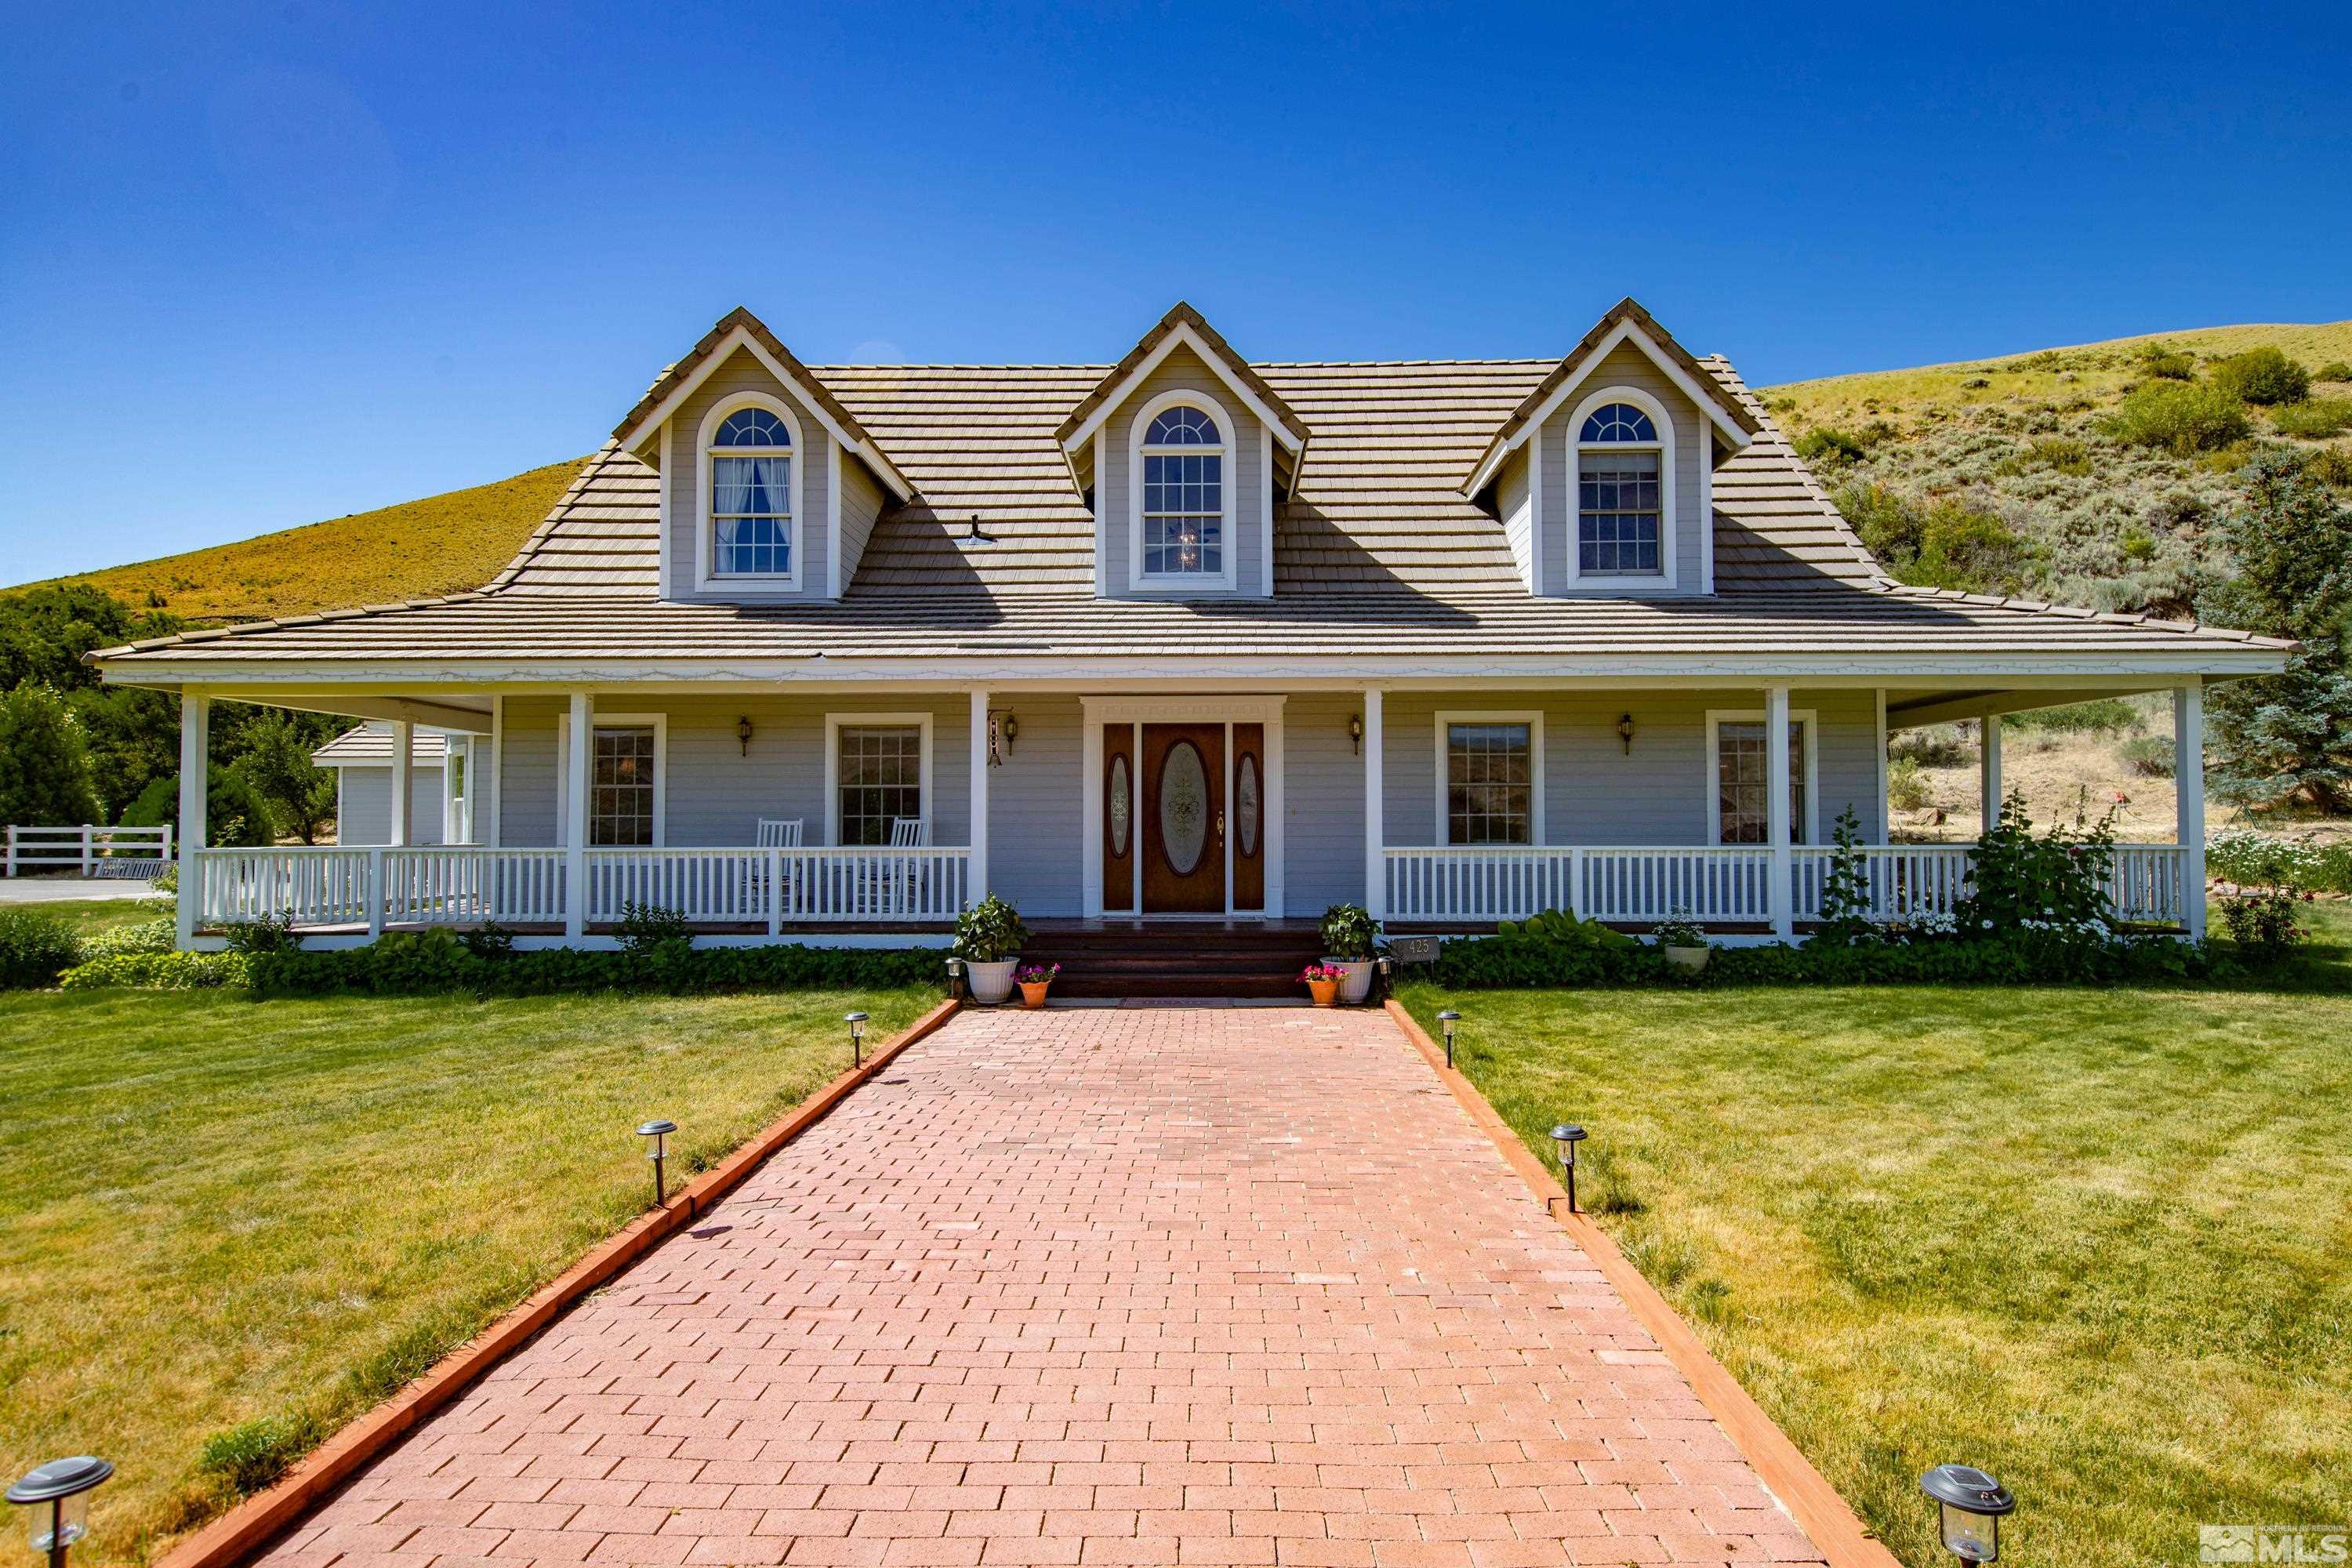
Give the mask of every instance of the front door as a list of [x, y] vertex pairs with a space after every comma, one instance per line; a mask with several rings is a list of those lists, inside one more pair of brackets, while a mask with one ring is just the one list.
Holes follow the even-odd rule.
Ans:
[[1139, 765], [1142, 909], [1145, 913], [1222, 913], [1225, 910], [1224, 727], [1221, 724], [1144, 724]]

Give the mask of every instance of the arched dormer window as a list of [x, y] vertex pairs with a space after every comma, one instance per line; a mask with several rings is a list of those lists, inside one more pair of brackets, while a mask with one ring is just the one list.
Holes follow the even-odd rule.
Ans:
[[793, 469], [796, 431], [789, 412], [768, 399], [720, 406], [706, 420], [702, 457], [705, 502], [705, 574], [708, 579], [755, 579], [769, 586], [788, 586], [796, 579]]
[[1573, 425], [1576, 484], [1576, 533], [1570, 568], [1570, 583], [1673, 585], [1675, 574], [1672, 478], [1672, 426], [1663, 409], [1643, 395], [1622, 388], [1597, 393], [1578, 409]]
[[1137, 416], [1134, 439], [1135, 585], [1170, 588], [1233, 586], [1234, 499], [1229, 466], [1233, 452], [1229, 421], [1194, 394], [1169, 394], [1147, 405]]

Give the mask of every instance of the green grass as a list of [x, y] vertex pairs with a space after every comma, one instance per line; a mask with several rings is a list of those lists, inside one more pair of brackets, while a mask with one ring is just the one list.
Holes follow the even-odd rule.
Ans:
[[[0, 1471], [65, 1453], [99, 1452], [120, 1467], [95, 1510], [97, 1561], [144, 1559], [162, 1536], [201, 1521], [283, 1459], [384, 1396], [641, 1210], [650, 1199], [648, 1166], [631, 1128], [654, 1114], [678, 1121], [674, 1173], [700, 1170], [848, 1065], [843, 1011], [866, 1007], [877, 1039], [901, 1028], [935, 998], [912, 991], [674, 999], [607, 996], [496, 1001], [361, 998], [261, 1003], [194, 994], [14, 994], [0, 999]], [[206, 1439], [236, 1428], [205, 1474], [196, 1469]]]
[[571, 459], [485, 484], [178, 555], [92, 571], [56, 580], [88, 582], [135, 606], [153, 605], [199, 623], [270, 617], [441, 595], [481, 587], [502, 569], [576, 476], [584, 459]]
[[[1946, 1459], [1983, 1464], [2021, 1495], [2003, 1563], [2120, 1567], [2195, 1561], [2199, 1522], [2342, 1523], [2352, 1503], [2352, 996], [2248, 987], [2171, 992], [1935, 988], [1717, 992], [1403, 993], [1424, 1023], [1451, 1000], [1465, 1010], [1463, 1066], [1530, 1147], [1549, 1158], [1549, 1126], [1566, 1116], [1591, 1130], [1580, 1175], [1585, 1202], [1757, 1399], [1906, 1564], [1939, 1564], [1916, 1476]], [[2297, 983], [2342, 970], [2347, 923], [2339, 906], [2315, 906], [2330, 949]]]
[[61, 920], [86, 937], [116, 928], [173, 918], [173, 905], [167, 897], [134, 899], [97, 899], [32, 902], [7, 906]]

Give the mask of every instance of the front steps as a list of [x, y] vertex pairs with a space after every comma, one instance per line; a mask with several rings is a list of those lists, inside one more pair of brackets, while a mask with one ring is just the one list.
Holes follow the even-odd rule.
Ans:
[[1108, 921], [1063, 929], [1034, 929], [1022, 957], [1024, 964], [1058, 963], [1062, 968], [1051, 993], [1057, 997], [1307, 997], [1299, 972], [1321, 956], [1318, 934], [1311, 923], [1294, 926], [1248, 921], [1155, 922]]

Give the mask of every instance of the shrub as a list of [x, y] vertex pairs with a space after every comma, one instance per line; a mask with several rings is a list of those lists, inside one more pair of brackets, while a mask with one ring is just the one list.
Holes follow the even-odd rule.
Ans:
[[2352, 383], [2352, 363], [2338, 359], [2331, 361], [2319, 367], [2314, 374], [2314, 380], [2317, 382], [2340, 384]]
[[2113, 856], [2111, 821], [2102, 820], [2081, 840], [2062, 840], [2056, 824], [2041, 838], [2032, 834], [2021, 791], [2011, 791], [2004, 799], [1995, 823], [1981, 834], [1971, 859], [1969, 888], [1954, 909], [1956, 925], [1964, 933], [2045, 929], [2065, 933], [2107, 931], [2116, 915], [2106, 891]]
[[2118, 756], [2128, 770], [2140, 776], [2170, 778], [2176, 774], [2175, 743], [2172, 737], [2141, 735], [2126, 740], [2118, 748]]
[[257, 961], [237, 952], [172, 952], [125, 953], [91, 959], [67, 971], [58, 982], [65, 990], [119, 988], [177, 990], [243, 987], [251, 983], [252, 965]]
[[2082, 440], [2065, 437], [2047, 437], [2036, 440], [2029, 447], [2026, 456], [2031, 462], [2053, 470], [2077, 477], [2087, 477], [2092, 471], [2089, 449]]
[[1870, 551], [1900, 580], [1919, 585], [1989, 593], [2013, 593], [2032, 578], [2037, 565], [2034, 549], [2000, 517], [1979, 507], [1947, 497], [1921, 508], [1878, 484], [1846, 486], [1836, 498], [1839, 509]]
[[2352, 427], [2352, 398], [2321, 398], [2288, 405], [2275, 409], [2272, 416], [2273, 425], [2282, 435], [2308, 439], [2326, 439]]
[[44, 988], [55, 983], [60, 973], [76, 963], [79, 955], [78, 941], [71, 927], [60, 918], [21, 908], [0, 908], [0, 989]]
[[2124, 730], [2137, 731], [2145, 728], [2146, 721], [2141, 710], [2125, 699], [2101, 699], [2052, 708], [2027, 710], [2002, 716], [2003, 730], [2042, 731], [2062, 733], [2099, 733]]
[[79, 956], [83, 962], [120, 955], [158, 953], [173, 951], [177, 941], [176, 921], [167, 918], [113, 928], [84, 938], [79, 944]]
[[1678, 909], [1666, 920], [1657, 923], [1651, 934], [1659, 947], [1697, 948], [1708, 945], [1704, 927], [1693, 918], [1689, 909]]
[[2104, 426], [2112, 437], [2126, 444], [2153, 447], [2184, 457], [2225, 448], [2244, 438], [2252, 429], [2243, 404], [2235, 395], [2216, 386], [2168, 384], [2144, 384], [2127, 395], [2116, 413]]
[[2145, 374], [2157, 378], [2182, 382], [2194, 380], [2195, 362], [2193, 356], [2186, 353], [2165, 351], [2151, 351], [2144, 355], [2140, 367]]
[[47, 684], [26, 682], [0, 695], [0, 823], [52, 826], [90, 824], [100, 818], [85, 732], [63, 695]]
[[1895, 757], [1890, 762], [1887, 776], [1889, 804], [1898, 809], [1906, 811], [1922, 809], [1933, 805], [1933, 791], [1916, 757], [1907, 756]]
[[2210, 377], [2215, 387], [2246, 403], [2267, 405], [2297, 402], [2307, 396], [2311, 382], [2310, 373], [2274, 346], [2265, 345], [2221, 360], [2214, 367]]
[[646, 956], [669, 945], [690, 949], [692, 939], [691, 924], [681, 910], [631, 901], [624, 904], [622, 920], [616, 924], [615, 934], [624, 952]]
[[2352, 451], [2332, 447], [2313, 453], [2306, 462], [2306, 471], [2322, 483], [2339, 489], [2352, 488]]
[[1800, 458], [1811, 466], [1843, 466], [1863, 461], [1868, 454], [1868, 447], [1861, 437], [1830, 426], [1821, 426], [1809, 431], [1796, 441], [1794, 448]]
[[515, 932], [492, 921], [459, 933], [458, 942], [467, 952], [477, 958], [493, 960], [509, 955], [514, 951]]
[[936, 949], [822, 949], [793, 944], [699, 949], [670, 942], [646, 952], [553, 948], [516, 952], [497, 960], [477, 956], [446, 929], [424, 932], [392, 932], [363, 947], [269, 954], [251, 961], [251, 985], [264, 996], [355, 992], [385, 994], [457, 993], [477, 995], [535, 995], [592, 991], [639, 991], [682, 994], [746, 991], [885, 988], [941, 982], [941, 952]]
[[2297, 898], [2284, 889], [2276, 888], [2239, 893], [2223, 900], [2221, 911], [2225, 929], [2246, 960], [2266, 967], [2282, 962], [2305, 934], [2297, 921]]
[[1328, 907], [1319, 925], [1319, 938], [1326, 956], [1349, 961], [1366, 961], [1375, 956], [1378, 930], [1369, 911], [1361, 905], [1344, 903]]
[[294, 950], [300, 944], [293, 931], [294, 920], [290, 911], [228, 924], [224, 932], [229, 952], [248, 955]]
[[1898, 731], [1890, 739], [1889, 754], [1895, 761], [1910, 760], [1917, 768], [1957, 767], [1973, 761], [1976, 750], [1957, 724], [1935, 724]]
[[1032, 935], [1013, 907], [995, 894], [989, 894], [982, 902], [964, 910], [959, 918], [953, 952], [970, 962], [1000, 963], [1018, 957]]

